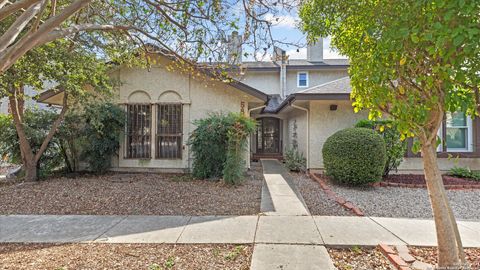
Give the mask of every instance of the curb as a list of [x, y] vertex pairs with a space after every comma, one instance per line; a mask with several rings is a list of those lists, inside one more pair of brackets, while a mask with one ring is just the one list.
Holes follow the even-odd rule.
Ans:
[[[387, 187], [394, 187], [413, 188], [427, 188], [426, 184], [409, 184], [405, 183], [387, 182], [382, 182], [384, 181], [374, 184], [374, 186]], [[469, 190], [480, 189], [480, 185], [444, 185], [445, 189], [450, 190]]]
[[379, 244], [378, 247], [384, 256], [394, 265], [397, 270], [411, 270], [411, 269], [407, 263], [399, 256], [397, 252], [393, 250], [390, 246], [383, 244]]
[[313, 173], [307, 173], [308, 176], [318, 182], [320, 186], [324, 192], [327, 196], [328, 197], [346, 209], [352, 212], [357, 216], [364, 216], [364, 213], [357, 207], [351, 202], [348, 201], [344, 198], [338, 195], [332, 190], [328, 186], [325, 181]]

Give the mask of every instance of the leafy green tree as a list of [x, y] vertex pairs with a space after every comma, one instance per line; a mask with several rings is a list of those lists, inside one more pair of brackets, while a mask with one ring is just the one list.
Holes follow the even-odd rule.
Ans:
[[[24, 113], [23, 122], [24, 131], [33, 151], [38, 151], [58, 114], [51, 110], [26, 109]], [[21, 148], [18, 142], [18, 138], [13, 119], [10, 115], [2, 115], [0, 118], [0, 130], [2, 131], [0, 134], [0, 157], [6, 157], [9, 162], [17, 164], [22, 162]], [[43, 154], [39, 160], [36, 169], [40, 177], [49, 175], [55, 170], [61, 169], [63, 166], [63, 157], [61, 153], [60, 140], [54, 137], [49, 143]]]
[[465, 259], [457, 225], [446, 195], [437, 161], [436, 148], [438, 144], [437, 133], [446, 112], [461, 111], [471, 116], [477, 115], [480, 79], [480, 2], [459, 0], [421, 0], [387, 1], [368, 0], [364, 1], [348, 0], [308, 0], [303, 3], [300, 13], [303, 30], [307, 32], [311, 42], [320, 36], [332, 36], [332, 45], [342, 54], [349, 57], [353, 104], [356, 110], [370, 109], [370, 118], [377, 118], [385, 114], [395, 117], [404, 137], [416, 137], [418, 141], [418, 148], [422, 153], [426, 181], [436, 226], [439, 254], [439, 267], [460, 268]]
[[[37, 171], [38, 163], [63, 120], [69, 106], [69, 102], [81, 99], [93, 92], [106, 92], [112, 88], [107, 72], [107, 66], [97, 59], [96, 55], [81, 49], [72, 48], [69, 42], [59, 40], [37, 48], [31, 51], [18, 61], [8, 70], [0, 75], [0, 94], [8, 96], [10, 108], [18, 137], [22, 162], [25, 172], [25, 180], [30, 181], [37, 180], [38, 176]], [[51, 125], [49, 131], [45, 136], [41, 145], [38, 149], [34, 149], [25, 129], [24, 108], [23, 104], [26, 98], [24, 91], [24, 86], [31, 86], [39, 91], [44, 88], [45, 82], [54, 82], [58, 84], [57, 89], [64, 91], [63, 106], [58, 116]]]

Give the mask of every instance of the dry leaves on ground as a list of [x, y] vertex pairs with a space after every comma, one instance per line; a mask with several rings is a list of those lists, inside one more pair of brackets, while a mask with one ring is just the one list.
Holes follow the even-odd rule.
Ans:
[[[429, 264], [436, 265], [437, 263], [437, 248], [415, 247], [409, 247], [410, 253], [413, 256], [418, 260]], [[470, 264], [472, 269], [480, 269], [480, 249], [478, 248], [473, 249], [468, 247], [465, 251], [466, 259]]]
[[328, 251], [333, 262], [335, 266], [338, 270], [369, 270], [373, 269], [382, 270], [395, 270], [395, 268], [391, 265], [386, 257], [376, 248], [367, 248], [353, 247], [349, 249], [337, 249], [329, 248]]
[[261, 189], [263, 177], [260, 171], [254, 169], [241, 185], [234, 187], [218, 182], [203, 180], [195, 180], [185, 176], [162, 174], [110, 174], [98, 176], [94, 175], [84, 175], [70, 178], [64, 177], [48, 179], [40, 182], [15, 184], [0, 187], [0, 214], [80, 214], [103, 215], [254, 215], [260, 212]]
[[245, 270], [249, 268], [253, 247], [245, 245], [211, 244], [180, 245], [160, 244], [0, 244], [0, 263], [1, 269], [34, 269], [38, 270], [47, 269], [123, 269], [168, 270], [180, 269], [184, 270], [195, 269], [232, 269]]

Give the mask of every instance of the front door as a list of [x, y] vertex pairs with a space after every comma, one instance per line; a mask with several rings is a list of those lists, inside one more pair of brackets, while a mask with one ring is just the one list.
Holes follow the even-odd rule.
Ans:
[[270, 154], [275, 153], [280, 153], [280, 120], [277, 118], [266, 117], [258, 119], [259, 125], [257, 135], [257, 153], [266, 153]]

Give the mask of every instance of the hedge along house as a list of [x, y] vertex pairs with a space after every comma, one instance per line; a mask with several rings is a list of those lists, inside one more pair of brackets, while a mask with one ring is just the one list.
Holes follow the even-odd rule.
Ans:
[[[274, 158], [281, 159], [286, 150], [296, 145], [307, 159], [307, 170], [323, 170], [322, 147], [327, 138], [339, 130], [353, 126], [361, 119], [367, 118], [368, 112], [354, 113], [350, 96], [351, 89], [348, 74], [348, 59], [323, 59], [323, 45], [320, 41], [307, 48], [307, 59], [289, 59], [284, 50], [276, 48], [271, 61], [257, 62], [237, 62], [243, 73], [230, 83], [206, 81], [196, 76], [196, 72], [190, 73], [168, 70], [167, 65], [173, 60], [163, 57], [150, 69], [119, 67], [112, 71], [112, 75], [122, 83], [116, 90], [116, 102], [125, 108], [127, 119], [125, 135], [120, 143], [121, 147], [118, 157], [114, 157], [113, 170], [124, 171], [188, 171], [192, 166], [192, 156], [187, 143], [188, 137], [195, 128], [192, 121], [206, 117], [212, 112], [241, 112], [257, 120], [259, 124], [256, 133], [250, 138], [247, 159]], [[447, 114], [440, 135], [444, 143], [438, 148], [440, 169], [447, 170], [454, 166], [467, 166], [473, 169], [480, 169], [480, 121], [476, 119], [472, 120], [460, 114]], [[408, 151], [399, 172], [422, 172], [423, 164], [419, 156]], [[41, 95], [40, 100], [46, 103], [57, 104], [62, 101], [61, 94], [52, 92]], [[242, 55], [240, 46], [232, 46], [235, 55]], [[454, 159], [448, 157], [460, 157]]]

